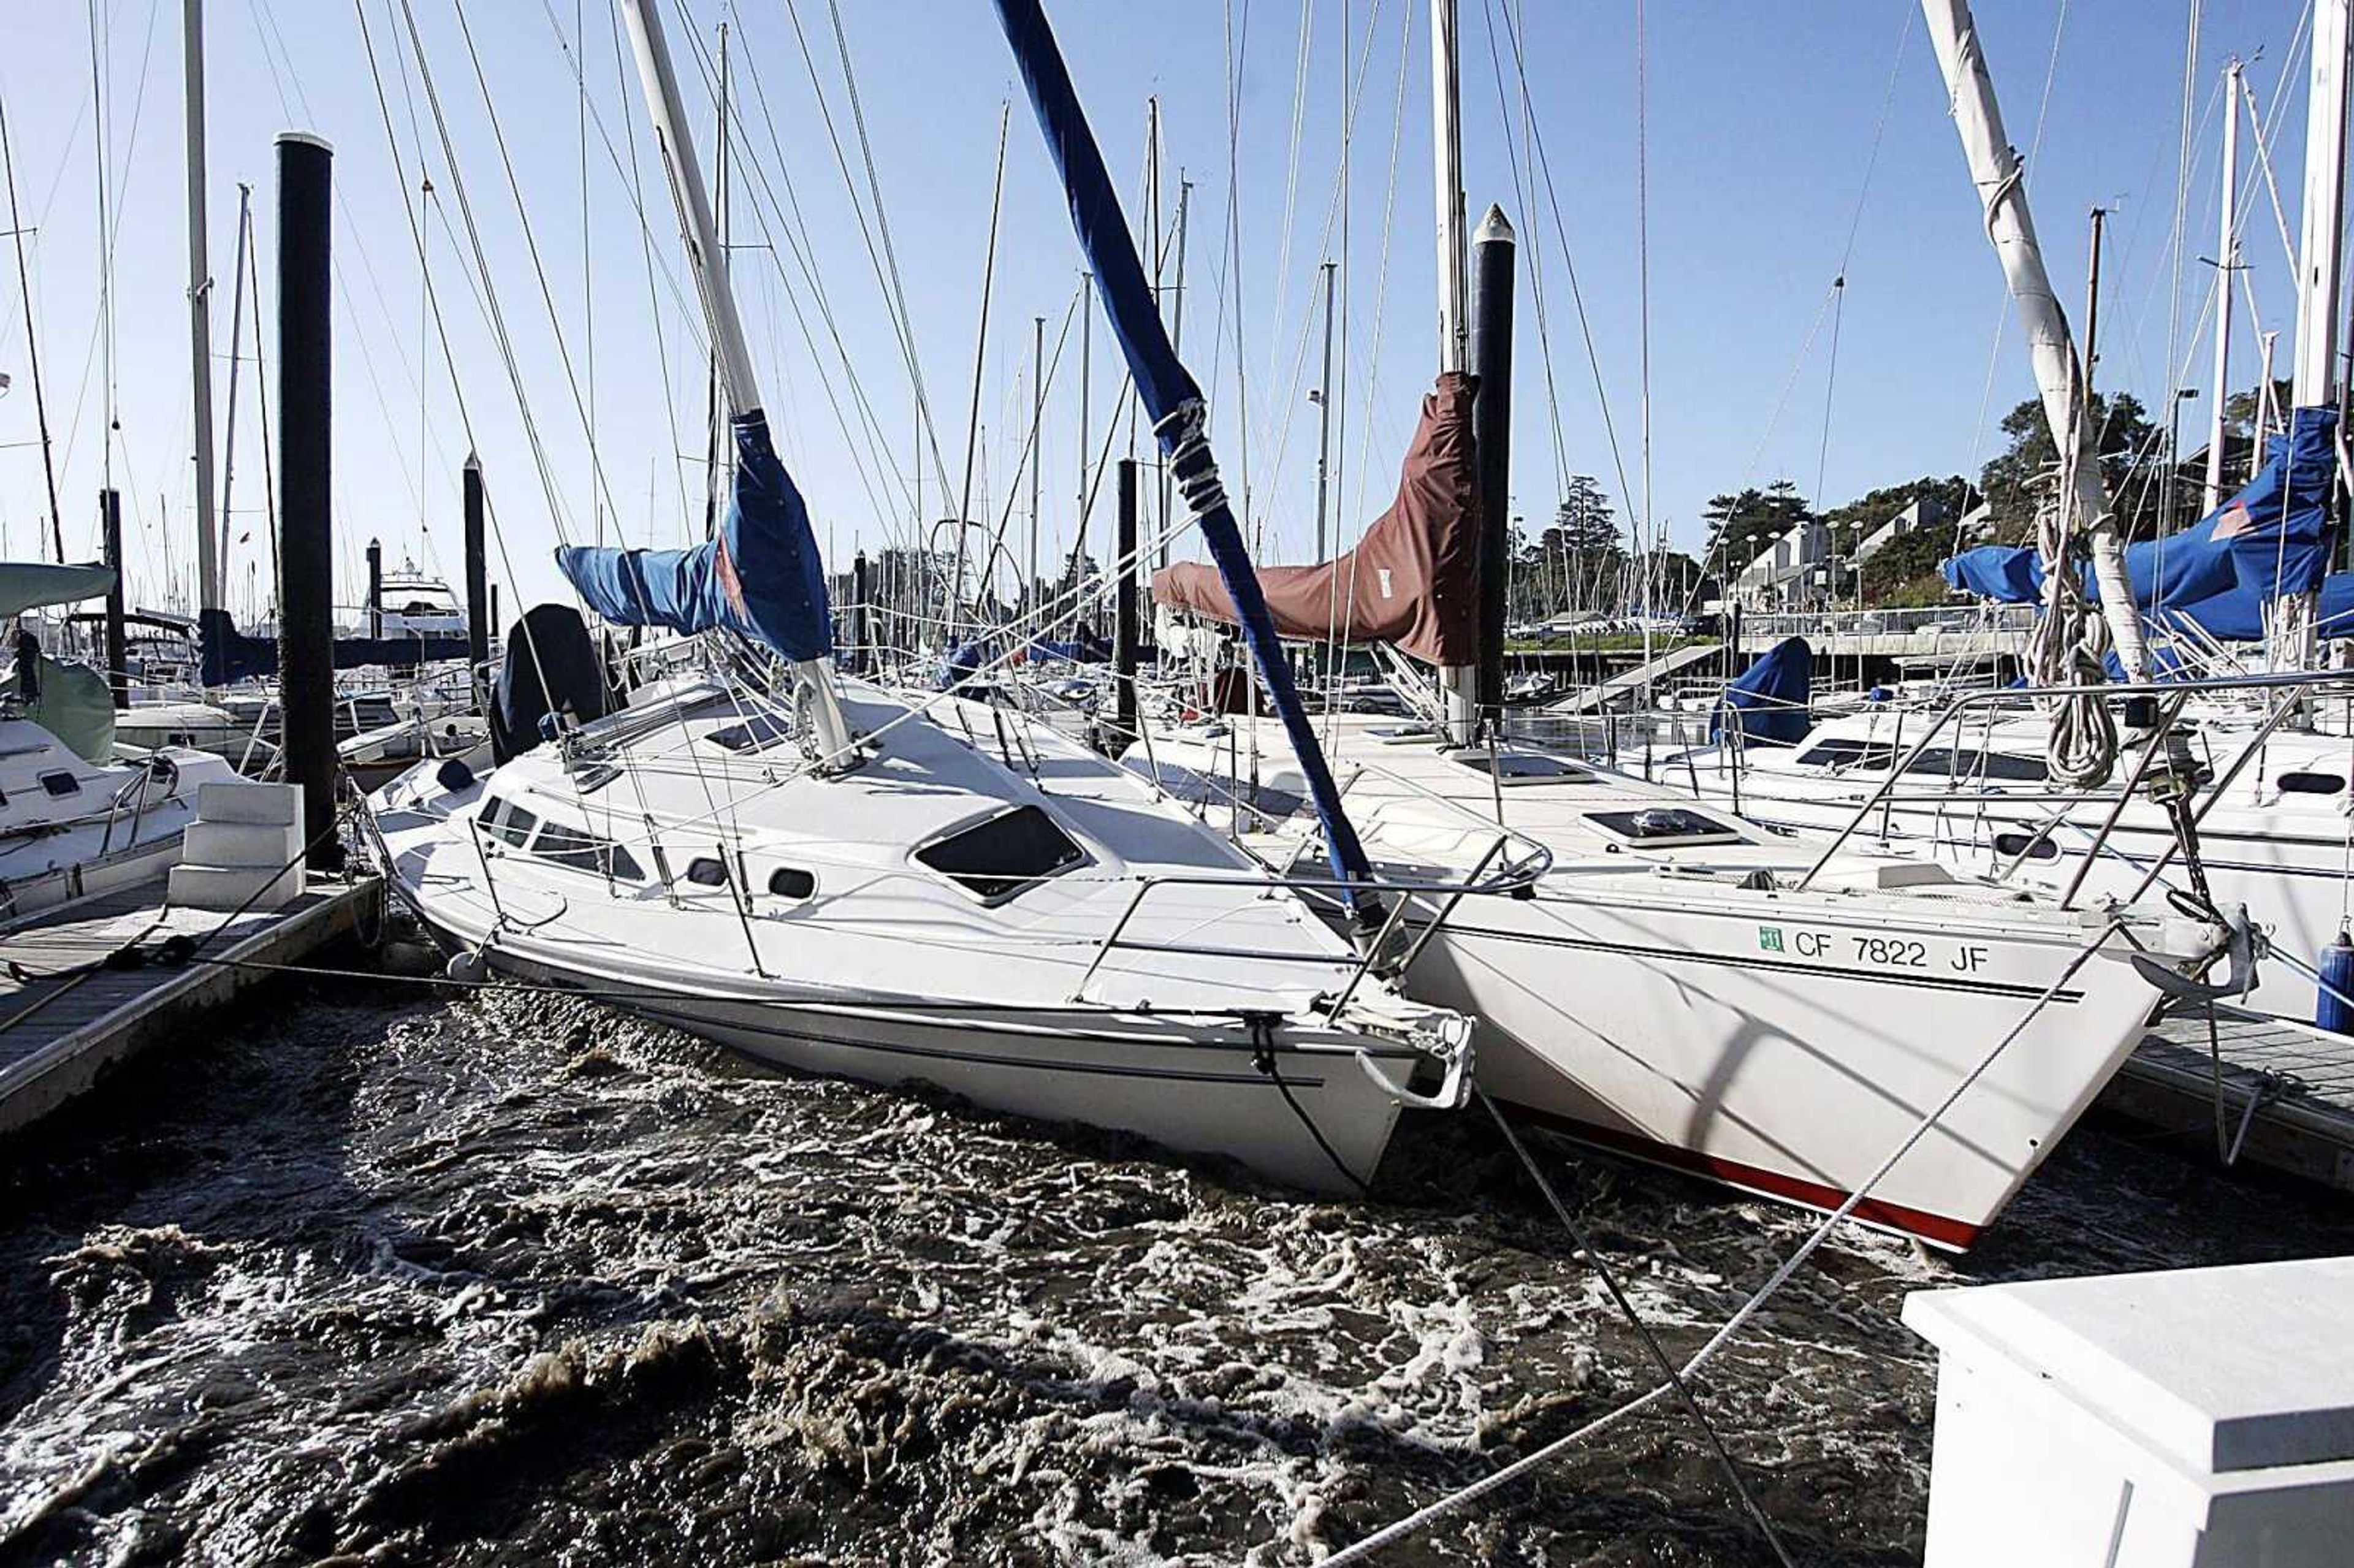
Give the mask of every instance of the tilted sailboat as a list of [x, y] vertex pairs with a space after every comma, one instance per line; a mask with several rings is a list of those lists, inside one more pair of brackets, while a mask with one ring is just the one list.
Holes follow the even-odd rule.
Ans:
[[[1460, 674], [1424, 726], [1341, 715], [1324, 721], [1349, 771], [1349, 802], [1379, 874], [1424, 885], [1476, 879], [1497, 863], [1536, 868], [1510, 895], [1414, 895], [1402, 916], [1416, 940], [1399, 960], [1407, 993], [1473, 1013], [1481, 1027], [1480, 1082], [1510, 1109], [1587, 1141], [1810, 1207], [1838, 1207], [1904, 1149], [1855, 1212], [1863, 1219], [1956, 1249], [1976, 1240], [2131, 1052], [2158, 996], [2132, 960], [2207, 959], [2221, 936], [2209, 922], [2117, 909], [2063, 910], [2052, 896], [1963, 880], [1941, 867], [1787, 841], [1560, 751], [1498, 740], [1463, 745]], [[1482, 478], [1468, 383], [1443, 352], [1440, 384], [1426, 400], [1395, 502], [1354, 552], [1314, 567], [1262, 574], [1279, 631], [1306, 641], [1387, 641], [1444, 670], [1475, 671], [1503, 633], [1500, 598], [1477, 592], [1482, 503], [1509, 491]], [[1316, 824], [1296, 810], [1302, 786], [1288, 737], [1241, 715], [1150, 733], [1127, 760], [1216, 820], [1273, 829], [1259, 841], [1275, 864]], [[1162, 609], [1222, 620], [1231, 614], [1199, 570], [1170, 567], [1153, 584]], [[1498, 214], [1484, 239], [1508, 238]]]
[[[1469, 1025], [1451, 1012], [1403, 999], [1290, 891], [1134, 776], [1020, 715], [950, 695], [915, 704], [834, 673], [825, 580], [802, 500], [772, 446], [656, 16], [643, 0], [623, 6], [733, 408], [734, 499], [715, 539], [692, 550], [564, 549], [558, 563], [588, 604], [608, 620], [688, 633], [687, 665], [609, 715], [594, 674], [573, 705], [583, 721], [477, 778], [463, 767], [419, 768], [376, 797], [373, 814], [398, 891], [458, 957], [459, 973], [499, 972], [582, 991], [773, 1062], [886, 1084], [926, 1081], [1000, 1110], [1134, 1132], [1175, 1149], [1224, 1154], [1300, 1187], [1339, 1190], [1370, 1179], [1404, 1105], [1458, 1104], [1471, 1061]], [[509, 652], [560, 688], [569, 660], [535, 610]], [[1054, 47], [1039, 20], [1023, 62]]]

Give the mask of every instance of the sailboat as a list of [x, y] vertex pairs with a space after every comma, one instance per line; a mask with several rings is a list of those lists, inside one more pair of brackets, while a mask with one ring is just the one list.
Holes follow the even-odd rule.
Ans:
[[[2250, 482], [2183, 532], [2116, 548], [2114, 573], [2051, 566], [2066, 538], [1968, 549], [1944, 563], [1948, 584], [1988, 602], [2042, 606], [2038, 632], [2066, 646], [2093, 597], [2116, 643], [2118, 674], [2146, 685], [2141, 704], [2175, 710], [2164, 742], [2123, 736], [2104, 697], [2054, 699], [2032, 690], [1945, 716], [1887, 705], [1800, 726], [1789, 749], [1719, 745], [1671, 759], [1661, 777], [1770, 826], [1859, 831], [1968, 874], [2003, 874], [2090, 895], [2129, 897], [2145, 886], [2215, 909], [2244, 908], [2281, 959], [2245, 1002], [2255, 1011], [2314, 1019], [2326, 950], [2345, 939], [2350, 844], [2348, 739], [2315, 721], [2341, 717], [2354, 688], [2316, 657], [2324, 636], [2344, 638], [2354, 622], [2354, 574], [2330, 573], [2329, 504], [2340, 483], [2338, 284], [2342, 268], [2349, 0], [2320, 0], [2312, 59], [2293, 407]], [[1973, 179], [1988, 207], [1988, 226], [2020, 313], [2058, 450], [2089, 447], [2081, 366], [2036, 242], [2016, 153], [2008, 147], [1976, 26], [1964, 0], [1923, 0]], [[2200, 650], [2268, 643], [2271, 676], [2201, 678], [2143, 645], [2167, 634]], [[2101, 782], [2062, 789], [2055, 745], [2062, 724], [2112, 743]], [[2112, 511], [2097, 462], [2070, 463], [2068, 501], [2097, 546]]]
[[[1481, 599], [1476, 539], [1509, 485], [1483, 475], [1470, 381], [1447, 334], [1464, 268], [1458, 220], [1453, 254], [1442, 244], [1442, 374], [1425, 403], [1394, 503], [1348, 555], [1305, 568], [1268, 568], [1261, 583], [1278, 630], [1300, 641], [1385, 643], [1445, 674], [1424, 687], [1422, 725], [1337, 715], [1322, 721], [1345, 765], [1351, 812], [1379, 876], [1423, 886], [1473, 883], [1498, 866], [1528, 868], [1507, 892], [1409, 895], [1399, 923], [1414, 938], [1394, 963], [1407, 994], [1472, 1013], [1481, 1027], [1480, 1082], [1509, 1111], [1589, 1143], [1812, 1208], [1840, 1207], [1904, 1149], [1853, 1211], [1862, 1220], [1956, 1250], [1976, 1242], [2131, 1052], [2159, 995], [2135, 961], [2196, 967], [2221, 949], [2214, 922], [2136, 909], [2063, 909], [2052, 895], [1966, 880], [1937, 865], [1786, 840], [1561, 750], [1466, 733], [1482, 654], [1501, 646], [1501, 595]], [[1238, 714], [1149, 732], [1127, 761], [1279, 865], [1316, 832], [1288, 737]], [[1232, 623], [1234, 606], [1201, 568], [1175, 565], [1154, 577], [1162, 613]], [[1461, 197], [1448, 184], [1451, 76], [1443, 46], [1433, 52], [1440, 113], [1442, 235]], [[1491, 211], [1482, 242], [1509, 243], [1501, 213]], [[1447, 26], [1448, 0], [1436, 0], [1433, 26]]]
[[1371, 1179], [1404, 1107], [1458, 1105], [1471, 1067], [1470, 1027], [1458, 1014], [1401, 996], [1293, 892], [1140, 779], [1038, 723], [953, 695], [916, 701], [835, 673], [824, 576], [801, 494], [775, 452], [654, 7], [631, 0], [622, 8], [734, 416], [734, 497], [715, 539], [680, 552], [566, 547], [557, 564], [601, 618], [681, 632], [674, 668], [610, 713], [585, 629], [567, 608], [543, 606], [527, 616], [510, 651], [555, 698], [557, 738], [533, 745], [535, 722], [493, 725], [504, 755], [485, 774], [454, 762], [421, 765], [373, 798], [371, 815], [396, 891], [450, 949], [461, 978], [500, 974], [579, 991], [785, 1066], [892, 1085], [926, 1082], [1000, 1111], [1132, 1133], [1181, 1151], [1223, 1156], [1307, 1190], [1348, 1191]]

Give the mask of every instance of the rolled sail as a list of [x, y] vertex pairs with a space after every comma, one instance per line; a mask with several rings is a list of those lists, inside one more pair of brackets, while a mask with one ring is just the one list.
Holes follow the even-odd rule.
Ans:
[[694, 548], [660, 550], [564, 546], [557, 551], [557, 565], [592, 610], [613, 625], [662, 627], [687, 635], [724, 628], [753, 639], [792, 662], [822, 659], [832, 652], [830, 607], [823, 567], [802, 497], [774, 450], [765, 414], [756, 410], [732, 420], [737, 459], [732, 495], [724, 523], [714, 538]]
[[[2200, 523], [2167, 539], [2136, 542], [2125, 553], [2137, 607], [2146, 611], [2192, 610], [2204, 602], [2256, 603], [2322, 588], [2330, 552], [2325, 524], [2327, 500], [2336, 478], [2336, 409], [2312, 406], [2293, 410], [2290, 430], [2269, 439], [2264, 462], [2245, 486]], [[1944, 563], [1943, 573], [1951, 587], [2001, 602], [2035, 604], [2043, 598], [2045, 565], [2033, 547], [1988, 546], [1966, 551]], [[2084, 573], [2085, 592], [2094, 592], [2089, 572]]]
[[[1388, 642], [1416, 658], [1441, 666], [1476, 664], [1479, 635], [1479, 524], [1476, 467], [1470, 421], [1477, 380], [1463, 372], [1447, 372], [1426, 397], [1393, 504], [1371, 525], [1355, 549], [1318, 566], [1259, 567], [1256, 573], [1278, 632], [1286, 638]], [[1182, 562], [1158, 571], [1151, 581], [1155, 603], [1232, 624], [1237, 620], [1231, 597], [1214, 566]]]

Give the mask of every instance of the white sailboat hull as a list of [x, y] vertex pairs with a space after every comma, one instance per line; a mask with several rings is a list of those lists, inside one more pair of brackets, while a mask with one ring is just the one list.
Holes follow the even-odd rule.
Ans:
[[[1125, 1131], [1175, 1151], [1228, 1158], [1288, 1185], [1316, 1192], [1352, 1192], [1372, 1178], [1394, 1128], [1400, 1106], [1356, 1065], [1363, 1038], [1278, 1027], [1263, 1059], [1246, 1022], [1023, 1012], [1015, 1008], [929, 1011], [914, 996], [904, 1008], [875, 1003], [801, 1005], [781, 988], [769, 997], [732, 981], [733, 994], [682, 988], [653, 974], [591, 968], [522, 939], [504, 936], [488, 952], [493, 969], [524, 981], [580, 991], [639, 1016], [671, 1025], [772, 1066], [886, 1086], [929, 1086], [1002, 1114]], [[436, 937], [453, 952], [470, 950], [482, 936], [436, 925]], [[1401, 1082], [1413, 1069], [1414, 1052], [1373, 1053]]]
[[1481, 1081], [1491, 1094], [1541, 1123], [1589, 1142], [1803, 1206], [1833, 1209], [1861, 1186], [2022, 1019], [2025, 1028], [1858, 1207], [1861, 1219], [1957, 1250], [1971, 1245], [2088, 1106], [2137, 1044], [2156, 996], [2126, 963], [2121, 944], [2086, 963], [2039, 1008], [2076, 952], [2062, 943], [1993, 939], [1983, 930], [1784, 916], [1770, 907], [1711, 909], [1545, 893], [1532, 900], [1485, 900], [1452, 915], [1405, 980], [1416, 999], [1465, 1010], [1482, 1021]]

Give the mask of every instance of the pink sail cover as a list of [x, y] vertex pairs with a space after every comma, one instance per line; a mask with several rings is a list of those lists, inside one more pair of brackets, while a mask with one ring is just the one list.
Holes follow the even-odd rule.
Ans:
[[[1470, 417], [1477, 379], [1463, 372], [1448, 372], [1426, 397], [1393, 504], [1369, 528], [1356, 549], [1319, 566], [1260, 567], [1257, 576], [1277, 630], [1285, 638], [1350, 642], [1385, 641], [1423, 661], [1440, 666], [1473, 665], [1478, 660], [1479, 519]], [[1231, 624], [1236, 620], [1232, 601], [1214, 565], [1179, 562], [1154, 573], [1151, 588], [1155, 603]]]

